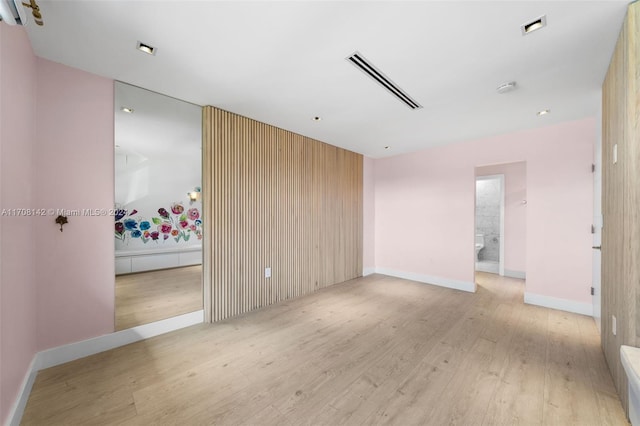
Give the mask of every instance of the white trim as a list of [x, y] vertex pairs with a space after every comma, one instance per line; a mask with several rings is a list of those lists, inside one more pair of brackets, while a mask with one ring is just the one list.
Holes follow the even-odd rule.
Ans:
[[500, 230], [499, 253], [499, 275], [504, 277], [505, 251], [505, 186], [505, 178], [504, 174], [499, 175], [500, 187]]
[[[593, 175], [593, 220], [594, 232], [592, 238], [592, 247], [601, 246], [603, 220], [602, 211], [602, 116], [603, 112], [602, 105], [602, 91], [599, 95], [598, 109], [596, 117], [596, 141], [594, 145], [594, 157], [595, 169]], [[593, 293], [592, 298], [593, 312], [593, 316], [596, 323], [598, 332], [601, 334], [602, 323], [601, 319], [602, 313], [602, 298], [601, 291], [602, 285], [601, 281], [602, 261], [601, 250], [592, 249], [592, 281]]]
[[374, 272], [381, 274], [428, 284], [474, 293], [476, 290], [476, 286], [475, 282], [470, 282], [457, 280], [446, 278], [408, 272], [376, 267]]
[[201, 265], [203, 260], [202, 249], [186, 249], [184, 250], [176, 250], [148, 251], [136, 253], [132, 255], [126, 254], [132, 252], [122, 252], [116, 253], [115, 262], [115, 271], [116, 275], [158, 270], [196, 265]]
[[526, 279], [526, 275], [525, 271], [521, 271], [505, 269], [504, 272], [504, 276], [513, 278], [522, 279]]
[[376, 273], [376, 271], [375, 267], [367, 267], [363, 268], [362, 276], [365, 277], [372, 274]]
[[18, 396], [14, 402], [7, 418], [7, 425], [12, 426], [18, 426], [20, 423], [33, 385], [38, 371], [36, 368], [37, 358], [37, 354], [35, 354], [30, 364], [19, 391]]
[[61, 346], [43, 351], [37, 354], [38, 360], [38, 369], [44, 369], [95, 354], [132, 343], [203, 322], [203, 309], [195, 312], [185, 314], [159, 321], [143, 325], [101, 336], [82, 341]]
[[35, 354], [24, 380], [18, 397], [8, 417], [7, 425], [19, 425], [34, 382], [38, 371], [125, 345], [204, 322], [204, 310], [194, 312], [143, 325], [101, 336], [53, 348]]
[[593, 315], [593, 305], [590, 303], [577, 302], [572, 300], [565, 299], [526, 292], [524, 294], [524, 302], [528, 304], [536, 305], [559, 310], [591, 316]]
[[122, 257], [139, 256], [161, 254], [171, 253], [192, 252], [202, 251], [202, 245], [193, 245], [195, 246], [178, 247], [166, 248], [152, 249], [130, 250], [119, 250], [115, 251], [115, 257]]

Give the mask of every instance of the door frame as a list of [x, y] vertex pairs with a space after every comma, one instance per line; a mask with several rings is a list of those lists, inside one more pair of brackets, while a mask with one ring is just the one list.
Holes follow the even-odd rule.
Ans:
[[602, 117], [602, 102], [599, 102], [598, 112], [596, 116], [596, 140], [594, 150], [593, 191], [594, 196], [593, 203], [593, 213], [592, 244], [594, 248], [592, 254], [592, 294], [593, 316], [598, 332], [602, 334], [601, 304], [602, 268], [602, 255], [601, 250], [595, 248], [602, 245], [603, 210], [602, 201], [602, 169], [603, 163]]

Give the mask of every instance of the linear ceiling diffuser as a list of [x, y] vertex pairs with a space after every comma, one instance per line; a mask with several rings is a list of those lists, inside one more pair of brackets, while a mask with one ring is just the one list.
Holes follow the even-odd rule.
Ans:
[[347, 58], [346, 59], [348, 60], [397, 98], [410, 108], [413, 109], [419, 109], [423, 107], [412, 98], [383, 73], [379, 70], [358, 52], [355, 53]]

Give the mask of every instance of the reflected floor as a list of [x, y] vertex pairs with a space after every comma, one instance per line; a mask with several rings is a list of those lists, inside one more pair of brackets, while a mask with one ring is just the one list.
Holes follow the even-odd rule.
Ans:
[[115, 323], [117, 331], [195, 311], [202, 309], [202, 265], [192, 266], [116, 276], [116, 314]]

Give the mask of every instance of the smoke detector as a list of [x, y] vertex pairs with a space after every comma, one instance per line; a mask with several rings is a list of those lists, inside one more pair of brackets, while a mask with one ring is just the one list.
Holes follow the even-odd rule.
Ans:
[[515, 90], [516, 88], [516, 83], [517, 82], [513, 81], [512, 82], [508, 82], [500, 85], [496, 89], [499, 94], [504, 94]]

